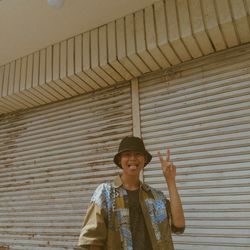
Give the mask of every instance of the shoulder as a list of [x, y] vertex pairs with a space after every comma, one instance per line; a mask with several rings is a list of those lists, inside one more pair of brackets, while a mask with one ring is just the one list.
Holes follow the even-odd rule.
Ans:
[[110, 197], [111, 191], [111, 187], [112, 187], [111, 183], [107, 182], [106, 182], [104, 183], [103, 183], [97, 186], [97, 187], [94, 192], [92, 196], [91, 201], [92, 202], [96, 203], [100, 205], [107, 199]]
[[95, 190], [92, 198], [96, 196], [106, 195], [106, 194], [110, 192], [111, 188], [111, 183], [106, 182], [104, 183], [99, 184]]
[[147, 185], [145, 186], [149, 188], [147, 189], [150, 190], [150, 191], [153, 195], [155, 199], [165, 200], [167, 199], [164, 193], [161, 191], [146, 184], [143, 185]]
[[98, 185], [95, 191], [96, 192], [105, 192], [103, 191], [107, 190], [111, 188], [111, 183], [109, 182], [104, 182], [106, 183], [102, 183]]

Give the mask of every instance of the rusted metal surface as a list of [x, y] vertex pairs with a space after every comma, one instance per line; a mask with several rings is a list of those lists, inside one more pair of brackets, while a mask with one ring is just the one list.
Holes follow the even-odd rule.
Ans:
[[32, 250], [37, 249], [72, 249], [76, 246], [84, 214], [93, 191], [99, 183], [112, 178], [119, 170], [112, 162], [114, 152], [122, 136], [132, 134], [131, 95], [130, 84], [125, 84], [77, 97], [70, 100], [20, 112], [1, 116], [0, 125], [0, 245], [8, 246], [12, 249]]
[[0, 244], [0, 250], [10, 250], [9, 246], [1, 246]]
[[[139, 82], [141, 132], [147, 147], [155, 157], [149, 167], [145, 169], [145, 181], [164, 191], [165, 185], [155, 153], [165, 147], [171, 147], [173, 160], [177, 166], [177, 181], [183, 201], [187, 223], [187, 232], [179, 238], [174, 237], [176, 249], [196, 250], [201, 249], [236, 250], [239, 245], [242, 250], [249, 250], [250, 191], [249, 186], [250, 164], [249, 89], [249, 68], [250, 50], [248, 45], [237, 49], [191, 63], [173, 67], [170, 71], [164, 71], [142, 77]], [[121, 137], [132, 134], [133, 130], [132, 122], [131, 91], [129, 83], [87, 94], [60, 102], [10, 115], [0, 116], [0, 245], [8, 246], [12, 249], [34, 250], [45, 249], [52, 250], [71, 249], [76, 245], [82, 221], [87, 205], [95, 187], [104, 180], [111, 179], [119, 170], [111, 162]]]

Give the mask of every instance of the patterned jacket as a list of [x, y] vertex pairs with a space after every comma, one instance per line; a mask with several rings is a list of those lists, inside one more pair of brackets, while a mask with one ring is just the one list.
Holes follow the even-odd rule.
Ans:
[[[133, 250], [132, 241], [132, 236], [130, 226], [128, 200], [128, 195], [122, 184], [120, 176], [117, 176], [113, 183], [104, 183], [98, 186], [91, 199], [91, 202], [84, 220], [83, 227], [79, 239], [79, 246], [85, 245], [96, 245], [103, 246], [103, 249], [112, 250]], [[170, 204], [162, 192], [155, 189], [143, 183], [140, 183], [139, 200], [150, 237], [151, 243], [154, 250], [174, 250], [171, 234], [171, 231], [178, 233], [182, 233], [185, 228], [179, 228], [171, 227], [171, 215]]]

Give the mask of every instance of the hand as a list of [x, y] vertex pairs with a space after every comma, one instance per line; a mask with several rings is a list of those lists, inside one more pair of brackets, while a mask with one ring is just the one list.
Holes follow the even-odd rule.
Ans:
[[158, 156], [161, 163], [162, 168], [164, 176], [168, 184], [173, 181], [175, 182], [176, 172], [176, 167], [170, 160], [170, 151], [168, 148], [166, 151], [166, 158], [165, 160], [159, 151], [158, 152]]

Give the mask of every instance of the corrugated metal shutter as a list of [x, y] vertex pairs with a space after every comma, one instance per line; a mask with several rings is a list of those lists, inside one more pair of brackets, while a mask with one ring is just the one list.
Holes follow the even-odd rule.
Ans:
[[17, 113], [1, 116], [0, 125], [0, 242], [13, 250], [20, 249], [28, 250], [47, 249], [51, 250], [72, 249], [77, 243], [83, 217], [93, 191], [99, 183], [111, 178], [119, 171], [112, 162], [113, 155], [117, 148], [121, 137], [132, 134], [131, 96], [130, 86], [127, 82], [125, 85], [113, 87], [64, 101]]
[[220, 250], [245, 250], [250, 249], [250, 134], [250, 45], [230, 51], [172, 68], [172, 71], [147, 76], [141, 79], [140, 84], [141, 131], [147, 147], [155, 156], [150, 166], [145, 169], [145, 181], [156, 187], [166, 191], [165, 183], [156, 154], [159, 149], [163, 153], [164, 148], [170, 148], [172, 153], [172, 159], [178, 167], [177, 181], [184, 205], [187, 226], [184, 236], [174, 236], [175, 245], [177, 250], [199, 249]]

